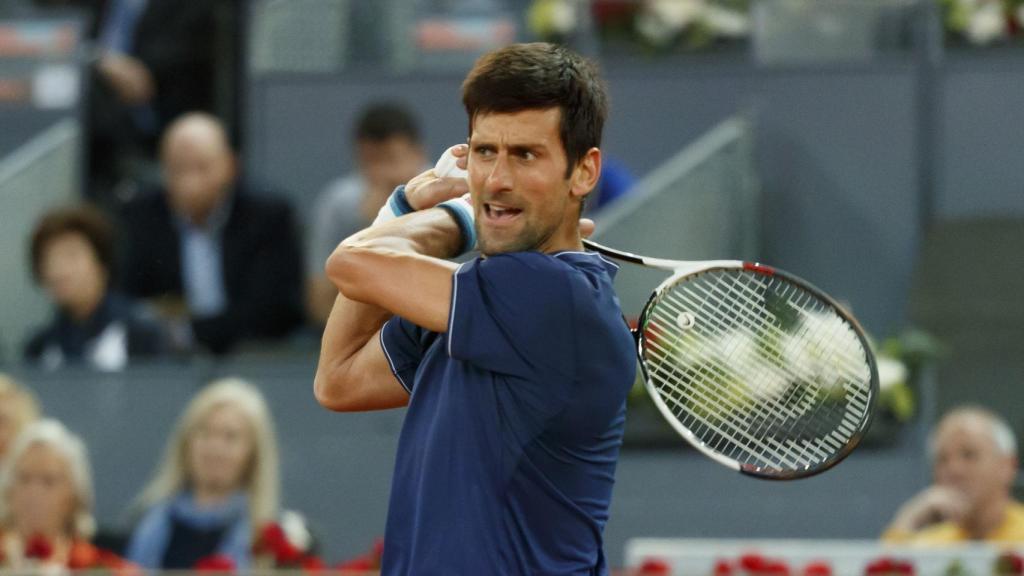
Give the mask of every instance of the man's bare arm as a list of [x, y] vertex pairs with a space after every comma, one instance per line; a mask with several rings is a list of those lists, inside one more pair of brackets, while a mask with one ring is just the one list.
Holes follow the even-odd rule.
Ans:
[[344, 241], [329, 258], [326, 268], [327, 275], [340, 291], [326, 326], [314, 388], [317, 400], [327, 408], [340, 411], [372, 410], [403, 406], [408, 402], [408, 394], [393, 375], [378, 340], [381, 327], [392, 315], [397, 314], [426, 329], [438, 332], [446, 331], [455, 264], [442, 259], [456, 254], [463, 241], [458, 226], [450, 214], [441, 208], [412, 213], [387, 223], [366, 229]]

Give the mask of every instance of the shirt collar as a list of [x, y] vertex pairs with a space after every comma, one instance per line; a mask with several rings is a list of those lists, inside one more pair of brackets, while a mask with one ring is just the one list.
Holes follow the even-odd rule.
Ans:
[[188, 219], [179, 214], [175, 214], [175, 219], [176, 223], [181, 230], [189, 232], [196, 232], [212, 234], [219, 233], [225, 226], [230, 216], [234, 200], [234, 192], [229, 192], [225, 197], [218, 205], [214, 207], [206, 221], [203, 225], [197, 226]]

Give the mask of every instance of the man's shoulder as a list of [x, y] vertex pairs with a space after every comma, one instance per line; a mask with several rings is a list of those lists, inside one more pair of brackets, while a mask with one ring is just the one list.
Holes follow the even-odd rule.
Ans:
[[516, 272], [561, 275], [570, 276], [582, 271], [604, 270], [604, 265], [599, 257], [595, 254], [587, 252], [566, 252], [546, 253], [534, 251], [522, 251], [496, 254], [485, 257], [481, 256], [470, 262], [475, 262], [478, 266], [495, 269], [508, 269]]
[[1024, 539], [1024, 504], [1014, 500], [1011, 503], [1007, 511], [1007, 516], [1003, 526], [1007, 533], [1003, 535], [1009, 539], [1016, 540], [1020, 540]]

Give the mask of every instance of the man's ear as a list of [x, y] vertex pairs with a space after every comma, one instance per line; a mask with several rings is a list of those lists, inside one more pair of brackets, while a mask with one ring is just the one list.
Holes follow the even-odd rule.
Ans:
[[1008, 486], [1012, 489], [1017, 476], [1019, 461], [1017, 456], [1008, 456], [1005, 458], [1004, 469], [1004, 473], [1005, 473]]
[[595, 188], [600, 178], [602, 161], [601, 151], [595, 147], [589, 149], [577, 163], [570, 178], [570, 192], [573, 197], [581, 200]]

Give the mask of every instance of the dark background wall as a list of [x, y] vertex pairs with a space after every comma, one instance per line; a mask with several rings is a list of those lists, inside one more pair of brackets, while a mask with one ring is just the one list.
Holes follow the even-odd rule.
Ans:
[[[757, 139], [756, 152], [763, 189], [762, 258], [808, 278], [847, 301], [872, 331], [884, 335], [900, 325], [918, 234], [917, 130], [915, 124], [915, 71], [907, 62], [846, 70], [759, 71], [742, 61], [728, 59], [715, 66], [705, 64], [691, 68], [607, 69], [613, 107], [603, 149], [642, 176], [723, 119], [740, 111], [753, 117]], [[294, 77], [256, 83], [252, 90], [247, 164], [256, 176], [290, 189], [305, 206], [328, 181], [351, 168], [349, 137], [354, 115], [375, 98], [402, 99], [421, 116], [431, 155], [466, 137], [466, 119], [459, 100], [459, 78]]]
[[[1024, 145], [1024, 111], [1014, 104], [1024, 98], [1024, 52], [998, 54], [954, 52], [934, 71], [935, 79], [924, 82], [919, 62], [906, 56], [867, 64], [825, 67], [759, 68], [738, 54], [671, 64], [605, 65], [614, 108], [606, 130], [604, 148], [641, 176], [726, 117], [740, 112], [752, 116], [757, 134], [756, 154], [763, 190], [762, 259], [806, 277], [848, 302], [870, 331], [881, 337], [892, 333], [905, 323], [906, 298], [925, 219], [1024, 214], [1024, 169], [1015, 168]], [[252, 79], [249, 94], [246, 164], [252, 174], [290, 191], [305, 209], [327, 182], [352, 168], [349, 138], [357, 111], [375, 99], [403, 100], [420, 115], [431, 156], [466, 137], [466, 118], [459, 99], [460, 75], [395, 76], [359, 74], [332, 76], [286, 75]]]

